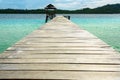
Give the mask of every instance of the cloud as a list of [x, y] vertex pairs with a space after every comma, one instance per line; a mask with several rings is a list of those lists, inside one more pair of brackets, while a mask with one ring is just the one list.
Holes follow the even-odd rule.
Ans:
[[120, 3], [120, 0], [92, 0], [92, 1], [88, 3], [86, 7], [87, 7], [93, 8], [101, 6], [108, 4], [113, 4]]
[[89, 8], [93, 8], [101, 6], [108, 4], [111, 4], [120, 3], [120, 0], [55, 0], [55, 3], [54, 3], [58, 8], [65, 9], [79, 9], [89, 7]]
[[54, 0], [0, 0], [0, 8], [5, 8], [3, 9], [8, 8], [21, 9], [34, 9], [45, 8], [43, 7], [50, 3], [54, 2]]
[[69, 10], [74, 9], [79, 9], [89, 7], [89, 8], [93, 8], [101, 6], [108, 4], [111, 4], [120, 3], [120, 0], [0, 0], [0, 8], [7, 8], [22, 9], [36, 9], [43, 8], [47, 5], [50, 4], [54, 4], [57, 8], [62, 9], [71, 9]]
[[43, 8], [49, 4], [53, 4], [54, 2], [54, 0], [24, 0], [26, 4], [26, 8], [29, 9], [38, 9], [42, 8], [45, 9]]
[[55, 1], [54, 5], [59, 8], [62, 9], [74, 9], [80, 5], [80, 4], [79, 0], [55, 0]]

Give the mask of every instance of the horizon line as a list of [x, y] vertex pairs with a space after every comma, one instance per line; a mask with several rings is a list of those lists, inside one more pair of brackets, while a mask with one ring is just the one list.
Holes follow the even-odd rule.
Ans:
[[[101, 6], [93, 8], [88, 7], [79, 9], [71, 9], [73, 10], [67, 9], [60, 9], [60, 8], [57, 10], [70, 10], [68, 11], [77, 10], [87, 9], [85, 8], [93, 9], [105, 6], [110, 5], [115, 5], [120, 4], [120, 3], [115, 3], [117, 4], [108, 4]], [[33, 9], [29, 9], [25, 8], [27, 9], [14, 8], [0, 8], [1, 9], [5, 9], [3, 10], [7, 9], [20, 10], [34, 10], [43, 9], [45, 8], [39, 8]]]

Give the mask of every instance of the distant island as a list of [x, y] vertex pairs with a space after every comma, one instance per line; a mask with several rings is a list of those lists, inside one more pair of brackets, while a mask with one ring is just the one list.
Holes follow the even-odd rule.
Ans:
[[[63, 10], [57, 9], [56, 12], [58, 14], [119, 14], [120, 12], [120, 4], [110, 4], [100, 7], [98, 7], [93, 9], [89, 8], [87, 8], [76, 10]], [[24, 9], [26, 10], [20, 9], [0, 9], [0, 14], [45, 14], [45, 10], [43, 9], [38, 9], [30, 10]]]

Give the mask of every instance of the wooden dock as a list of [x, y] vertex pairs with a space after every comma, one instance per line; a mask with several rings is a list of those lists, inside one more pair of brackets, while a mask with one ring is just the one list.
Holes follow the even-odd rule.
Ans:
[[56, 80], [120, 80], [120, 56], [118, 52], [117, 52], [108, 45], [101, 40], [90, 33], [82, 29], [75, 24], [65, 18], [61, 16], [58, 16], [48, 23], [44, 25], [39, 29], [35, 31], [21, 40], [11, 47], [7, 49], [4, 53], [0, 55], [0, 79], [28, 79], [35, 80], [33, 79]]

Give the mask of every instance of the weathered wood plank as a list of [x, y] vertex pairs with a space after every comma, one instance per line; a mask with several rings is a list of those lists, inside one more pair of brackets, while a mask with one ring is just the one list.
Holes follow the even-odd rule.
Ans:
[[[25, 59], [23, 58], [28, 58], [33, 59], [37, 58], [40, 59], [38, 58], [42, 59], [40, 58], [44, 59], [42, 58], [50, 59], [48, 58], [53, 59], [62, 58], [60, 59], [65, 58], [67, 58], [65, 59], [70, 58], [77, 58], [75, 59], [80, 58], [78, 59], [87, 58], [93, 58], [94, 59], [95, 57], [96, 61], [98, 59], [105, 58], [109, 58], [107, 59], [112, 58], [114, 59], [115, 58], [119, 59], [120, 57], [119, 55], [84, 55], [80, 54], [82, 55], [76, 54], [21, 54], [17, 53], [19, 54], [13, 54], [7, 57], [10, 58], [14, 58], [18, 59], [19, 58], [20, 59], [21, 58]], [[3, 58], [4, 58], [4, 57], [3, 56]]]
[[98, 45], [102, 46], [103, 45], [108, 46], [102, 43], [92, 43], [88, 42], [78, 43], [41, 43], [33, 42], [35, 43], [30, 42], [26, 42], [24, 43], [16, 43], [16, 45], [22, 45], [20, 44], [27, 45], [35, 45], [48, 46], [79, 46], [82, 45], [80, 46], [86, 45], [84, 46], [90, 45], [88, 46], [92, 45], [90, 46], [94, 45]]
[[22, 71], [34, 71], [32, 70], [37, 71], [47, 71], [51, 70], [56, 71], [92, 71], [90, 72], [95, 71], [97, 71], [95, 72], [100, 71], [106, 72], [104, 71], [108, 72], [106, 71], [113, 72], [120, 72], [120, 65], [108, 65], [102, 64], [100, 65], [96, 64], [98, 65], [94, 64], [58, 64], [60, 63], [56, 64], [46, 64], [42, 63], [44, 64], [33, 64], [35, 65], [31, 64], [1, 64], [0, 67], [0, 71], [9, 71], [7, 70], [12, 71], [19, 71], [17, 70]]
[[42, 51], [39, 51], [38, 50], [36, 51], [32, 50], [30, 51], [31, 50], [27, 51], [20, 50], [22, 51], [13, 50], [15, 51], [8, 51], [10, 50], [4, 52], [5, 54], [4, 55], [15, 53], [18, 54], [16, 53], [27, 54], [78, 54], [91, 55], [118, 55], [113, 53], [115, 52], [109, 51], [83, 51], [85, 50], [81, 51], [44, 51], [46, 50]]
[[98, 58], [100, 59], [96, 58], [79, 58], [81, 59], [77, 58], [63, 58], [49, 59], [51, 58], [47, 59], [46, 58], [40, 59], [41, 58], [37, 59], [38, 58], [32, 59], [17, 59], [11, 58], [13, 59], [9, 58], [11, 59], [4, 58], [6, 59], [0, 59], [0, 64], [7, 63], [12, 63], [10, 64], [14, 63], [17, 64], [18, 63], [22, 64], [27, 63], [25, 64], [29, 63], [28, 64], [43, 63], [41, 64], [46, 63], [50, 63], [48, 64], [57, 63], [61, 63], [66, 64], [64, 63], [69, 64], [104, 64], [108, 65], [112, 64], [116, 65], [120, 65], [120, 62], [118, 58], [108, 58], [110, 59], [106, 58]]
[[119, 80], [120, 78], [120, 72], [87, 72], [83, 71], [79, 72], [73, 71], [72, 72], [66, 71], [0, 71], [1, 80], [2, 79], [67, 79], [78, 80], [82, 79], [83, 80], [87, 80], [91, 79], [94, 80], [100, 79], [101, 80], [107, 80], [105, 79], [110, 80]]
[[2, 54], [0, 56], [0, 79], [42, 79], [46, 80], [46, 79], [50, 80], [54, 80], [58, 79], [63, 80], [67, 79], [68, 80], [96, 80], [100, 78], [100, 80], [119, 80], [120, 78], [120, 55], [112, 48], [107, 44], [93, 35], [77, 26], [77, 25], [71, 22], [63, 17], [57, 17], [50, 22], [44, 25], [39, 29], [33, 32], [32, 33], [16, 43], [16, 44], [9, 48]]

